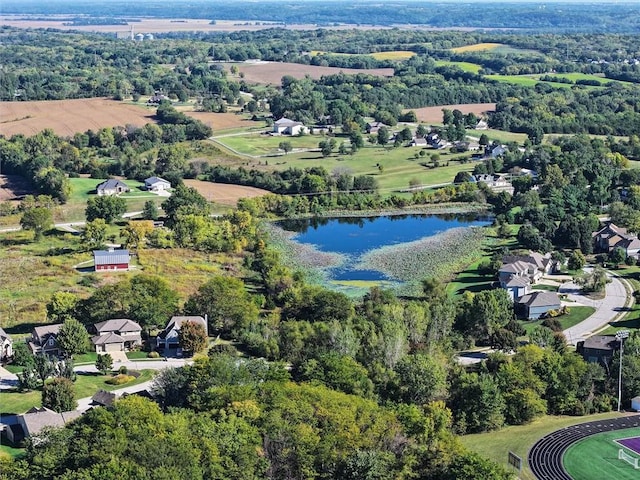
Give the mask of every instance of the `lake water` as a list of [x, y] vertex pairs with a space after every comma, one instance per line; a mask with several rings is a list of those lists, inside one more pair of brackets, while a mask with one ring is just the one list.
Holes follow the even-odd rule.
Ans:
[[324, 252], [336, 252], [347, 256], [347, 262], [338, 268], [330, 269], [329, 276], [334, 280], [359, 280], [364, 281], [389, 280], [383, 273], [372, 270], [356, 270], [352, 268], [358, 261], [361, 255], [367, 252], [384, 246], [411, 242], [443, 232], [452, 228], [489, 225], [492, 220], [489, 216], [474, 214], [401, 215], [374, 217], [350, 217], [285, 220], [277, 223], [282, 229], [297, 233], [293, 240], [300, 243], [313, 245], [317, 249]]

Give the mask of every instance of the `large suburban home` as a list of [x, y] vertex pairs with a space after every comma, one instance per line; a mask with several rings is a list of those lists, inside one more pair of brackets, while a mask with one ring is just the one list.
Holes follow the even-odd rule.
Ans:
[[63, 324], [54, 324], [35, 327], [32, 331], [31, 337], [28, 341], [28, 344], [33, 354], [41, 354], [55, 356], [59, 356], [60, 352], [57, 340], [57, 336], [62, 325]]
[[389, 128], [387, 127], [389, 126], [382, 122], [370, 122], [366, 124], [366, 133], [369, 134], [376, 134], [382, 127]]
[[13, 342], [10, 336], [0, 327], [0, 362], [4, 362], [13, 357]]
[[123, 249], [110, 249], [108, 250], [99, 250], [93, 251], [94, 263], [94, 269], [96, 272], [101, 271], [125, 271], [129, 269], [130, 263], [130, 254], [129, 250]]
[[113, 179], [109, 179], [104, 182], [100, 183], [96, 188], [97, 196], [106, 196], [117, 195], [123, 193], [129, 192], [130, 188], [123, 182], [119, 180]]
[[142, 345], [141, 333], [142, 329], [139, 324], [129, 319], [112, 319], [106, 321], [94, 324], [94, 329], [97, 334], [91, 338], [93, 344], [97, 353], [104, 353], [130, 350], [135, 346]]
[[620, 349], [620, 342], [614, 335], [595, 335], [585, 339], [587, 340], [577, 342], [576, 351], [582, 356], [585, 361], [592, 363], [599, 363], [604, 366], [608, 366], [616, 350]]
[[193, 322], [201, 324], [204, 328], [206, 333], [208, 334], [207, 316], [173, 316], [169, 321], [164, 330], [157, 335], [156, 340], [156, 348], [166, 351], [175, 349], [179, 355], [182, 351], [179, 344], [179, 331], [182, 325], [186, 322]]
[[543, 255], [539, 253], [530, 251], [526, 254], [520, 255], [508, 255], [503, 257], [503, 264], [498, 271], [498, 275], [501, 288], [505, 289], [513, 300], [517, 300], [522, 296], [530, 293], [530, 286], [540, 280], [543, 275], [551, 273], [556, 266], [556, 262], [552, 259], [550, 254]]
[[509, 280], [501, 284], [502, 288], [506, 290], [510, 297], [513, 302], [525, 295], [531, 292], [531, 284], [528, 278], [518, 276], [514, 276]]
[[609, 252], [616, 248], [621, 248], [625, 251], [626, 255], [637, 258], [640, 251], [640, 240], [636, 235], [628, 233], [627, 229], [619, 227], [612, 223], [609, 223], [601, 229], [593, 234], [596, 250], [602, 252]]
[[156, 176], [152, 176], [144, 180], [146, 190], [157, 192], [170, 190], [171, 186], [170, 182], [166, 180]]
[[15, 445], [18, 445], [25, 438], [38, 434], [46, 427], [63, 427], [72, 420], [78, 417], [83, 413], [77, 410], [59, 413], [53, 411], [45, 407], [33, 407], [25, 413], [16, 417], [17, 423], [6, 428], [7, 439]]
[[557, 293], [546, 291], [535, 291], [521, 297], [517, 302], [522, 309], [525, 317], [530, 320], [536, 320], [547, 314], [550, 310], [559, 310], [561, 307], [561, 300]]
[[293, 136], [302, 133], [306, 133], [306, 128], [303, 123], [299, 122], [283, 117], [278, 120], [274, 122], [273, 129], [272, 133], [280, 135], [289, 135]]

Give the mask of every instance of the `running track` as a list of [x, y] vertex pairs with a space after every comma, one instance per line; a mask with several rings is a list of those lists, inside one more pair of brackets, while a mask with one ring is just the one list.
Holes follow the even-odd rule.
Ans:
[[633, 415], [617, 418], [583, 423], [558, 430], [540, 439], [529, 451], [528, 460], [529, 466], [535, 476], [539, 480], [573, 480], [563, 467], [562, 458], [566, 450], [574, 443], [583, 438], [599, 433], [631, 428], [640, 427], [640, 415]]

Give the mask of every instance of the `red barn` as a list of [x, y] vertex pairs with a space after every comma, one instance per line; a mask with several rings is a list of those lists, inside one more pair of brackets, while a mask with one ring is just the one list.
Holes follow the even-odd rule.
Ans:
[[117, 250], [113, 249], [101, 250], [93, 251], [95, 271], [120, 271], [129, 269], [130, 259], [130, 252], [125, 249], [121, 249]]

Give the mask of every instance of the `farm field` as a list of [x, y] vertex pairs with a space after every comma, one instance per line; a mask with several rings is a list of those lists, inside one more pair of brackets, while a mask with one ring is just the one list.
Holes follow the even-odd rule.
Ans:
[[512, 451], [524, 460], [523, 470], [520, 475], [521, 480], [536, 480], [528, 467], [527, 458], [528, 452], [537, 440], [554, 431], [569, 426], [595, 420], [601, 420], [620, 417], [618, 413], [614, 412], [604, 413], [579, 417], [567, 416], [545, 416], [533, 421], [529, 424], [516, 426], [508, 426], [497, 431], [479, 434], [461, 435], [460, 440], [464, 446], [506, 467], [508, 451]]
[[457, 67], [466, 72], [477, 73], [481, 70], [482, 66], [478, 64], [468, 62], [464, 62], [441, 60], [436, 60], [435, 62], [436, 66], [453, 66]]
[[[401, 50], [394, 51], [383, 51], [366, 54], [378, 60], [405, 60], [410, 58], [416, 55], [416, 53], [411, 51]], [[310, 52], [311, 56], [326, 54], [333, 55], [342, 55], [347, 56], [356, 54], [348, 53], [327, 52], [325, 51], [314, 50]]]
[[419, 122], [428, 123], [442, 123], [443, 119], [442, 109], [456, 110], [455, 109], [459, 110], [464, 114], [472, 113], [479, 115], [495, 110], [496, 103], [479, 103], [477, 104], [465, 104], [447, 105], [431, 107], [426, 107], [415, 109], [411, 109], [415, 112]]
[[[640, 428], [634, 428], [598, 434], [586, 438], [569, 447], [563, 458], [563, 464], [568, 473], [575, 479], [586, 480], [597, 480], [605, 478], [614, 478], [618, 480], [630, 480], [638, 478], [638, 471], [634, 470], [633, 466], [626, 462], [618, 459], [618, 452], [621, 447], [615, 440], [625, 438], [640, 436]], [[634, 457], [638, 457], [638, 455], [628, 450], [624, 449]]]
[[499, 47], [503, 47], [505, 44], [497, 43], [478, 43], [476, 44], [468, 45], [460, 47], [456, 47], [451, 49], [453, 52], [460, 53], [472, 52], [485, 51], [493, 51]]
[[185, 179], [184, 182], [187, 186], [195, 188], [199, 193], [209, 200], [218, 203], [229, 206], [235, 206], [239, 198], [251, 198], [271, 193], [266, 190], [248, 186], [236, 185], [217, 183], [191, 179]]
[[235, 65], [240, 73], [244, 74], [244, 80], [249, 83], [280, 85], [283, 76], [291, 76], [298, 79], [302, 79], [307, 75], [314, 79], [318, 79], [323, 76], [337, 74], [341, 72], [347, 74], [356, 74], [361, 73], [385, 77], [392, 77], [395, 71], [391, 68], [369, 69], [356, 69], [307, 65], [292, 63], [270, 62], [264, 62], [229, 63], [225, 64], [225, 68], [230, 69], [231, 65]]

